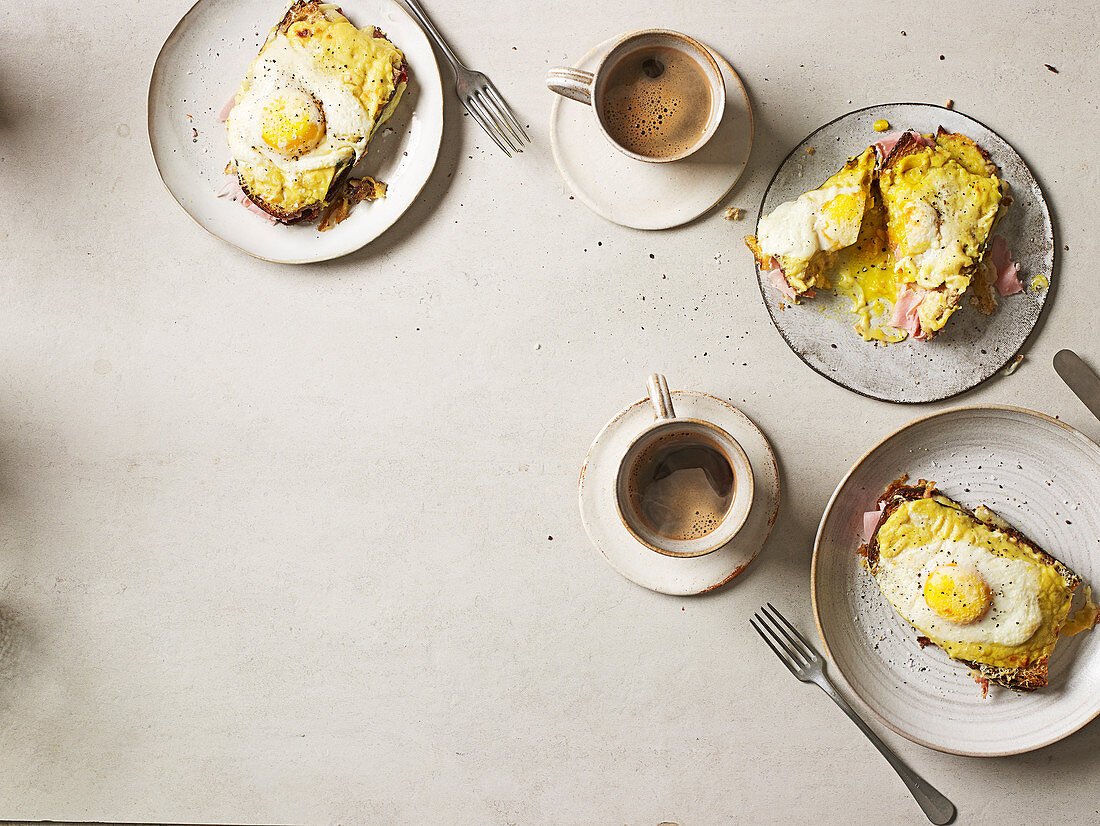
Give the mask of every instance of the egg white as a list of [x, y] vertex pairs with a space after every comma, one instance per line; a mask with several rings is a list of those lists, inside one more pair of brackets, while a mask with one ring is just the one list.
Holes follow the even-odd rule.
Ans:
[[795, 200], [782, 203], [758, 223], [759, 246], [769, 255], [808, 259], [819, 251], [835, 251], [841, 247], [839, 240], [830, 239], [823, 231], [825, 227], [821, 210], [823, 206], [841, 194], [860, 195], [860, 187], [843, 187], [833, 186], [804, 193]]
[[[893, 557], [879, 557], [876, 578], [883, 592], [901, 616], [929, 636], [966, 643], [996, 643], [1008, 646], [1020, 645], [1028, 640], [1043, 622], [1039, 601], [1040, 573], [1037, 566], [1024, 560], [1006, 558], [990, 553], [987, 549], [957, 540], [936, 540], [926, 544], [908, 547]], [[976, 570], [992, 591], [992, 603], [987, 614], [978, 621], [964, 624], [953, 622], [933, 611], [924, 600], [924, 585], [929, 574], [938, 567], [953, 563], [961, 569]]]
[[[234, 160], [254, 165], [265, 160], [278, 167], [289, 180], [302, 172], [338, 166], [350, 159], [358, 159], [365, 151], [373, 124], [356, 95], [344, 85], [339, 77], [318, 71], [309, 55], [300, 47], [296, 47], [282, 34], [269, 42], [252, 66], [243, 86], [245, 90], [230, 113], [226, 124], [229, 146]], [[325, 117], [325, 135], [316, 147], [297, 158], [289, 158], [268, 145], [262, 136], [264, 106], [271, 100], [296, 90], [306, 92], [319, 103]]]

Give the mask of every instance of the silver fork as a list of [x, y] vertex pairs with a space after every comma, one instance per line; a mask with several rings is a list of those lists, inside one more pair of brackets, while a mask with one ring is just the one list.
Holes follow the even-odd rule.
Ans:
[[769, 602], [749, 622], [791, 672], [802, 682], [811, 682], [817, 685], [839, 706], [875, 746], [895, 770], [912, 794], [930, 821], [938, 826], [949, 823], [954, 819], [956, 812], [954, 805], [930, 784], [914, 772], [877, 736], [840, 695], [824, 672], [822, 659], [805, 638]]
[[425, 11], [417, 0], [403, 0], [413, 15], [449, 61], [456, 77], [456, 93], [470, 115], [485, 131], [509, 158], [512, 152], [521, 153], [524, 142], [530, 143], [528, 136], [491, 80], [481, 72], [470, 70], [462, 64], [427, 15]]

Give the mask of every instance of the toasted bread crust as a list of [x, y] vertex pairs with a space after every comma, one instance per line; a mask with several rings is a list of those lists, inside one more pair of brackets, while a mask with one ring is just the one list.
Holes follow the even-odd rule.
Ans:
[[[873, 575], [879, 558], [878, 533], [889, 517], [902, 503], [926, 498], [941, 497], [951, 503], [952, 507], [977, 522], [988, 525], [993, 524], [979, 517], [972, 511], [952, 500], [936, 488], [933, 482], [921, 479], [917, 485], [909, 485], [907, 474], [892, 483], [878, 500], [878, 504], [885, 505], [870, 540], [859, 549]], [[957, 658], [952, 658], [978, 671], [990, 681], [1014, 690], [1028, 692], [1047, 685], [1049, 656], [1045, 655], [1026, 666], [1017, 668], [1004, 668]], [[1064, 580], [1068, 589], [1073, 592], [1081, 582], [1079, 576], [1032, 541], [1014, 528], [1004, 525], [992, 525], [998, 530], [1032, 551], [1044, 562], [1055, 568]], [[921, 634], [922, 645], [935, 644]]]
[[880, 162], [879, 171], [892, 168], [898, 161], [907, 156], [919, 153], [928, 147], [922, 141], [921, 136], [912, 131], [906, 131], [898, 141], [888, 155]]
[[765, 255], [759, 244], [758, 239], [753, 235], [746, 235], [743, 239], [755, 258], [758, 265], [763, 272], [772, 269], [771, 263], [773, 257]]
[[[296, 210], [287, 210], [268, 202], [250, 190], [242, 175], [238, 174], [238, 183], [250, 201], [282, 223], [288, 225], [313, 221], [343, 192], [347, 185], [357, 158], [352, 158], [337, 167], [324, 199]], [[326, 5], [317, 0], [297, 0], [287, 10], [282, 18], [269, 35], [264, 45], [278, 34], [285, 33], [291, 25], [300, 21], [308, 23], [325, 19]], [[407, 64], [403, 63], [397, 74], [398, 81], [390, 100], [395, 100], [403, 94], [406, 81], [399, 78], [407, 72]], [[386, 37], [376, 26], [374, 30], [374, 37]], [[390, 106], [388, 102], [383, 112]]]

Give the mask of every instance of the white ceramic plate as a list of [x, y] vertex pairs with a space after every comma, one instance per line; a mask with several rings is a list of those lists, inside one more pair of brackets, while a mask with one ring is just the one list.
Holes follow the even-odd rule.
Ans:
[[442, 92], [439, 70], [427, 38], [412, 18], [393, 0], [345, 0], [338, 5], [356, 26], [376, 25], [405, 54], [409, 69], [409, 84], [396, 112], [375, 136], [354, 174], [372, 176], [389, 184], [385, 199], [358, 205], [344, 222], [321, 234], [314, 225], [274, 226], [235, 203], [216, 195], [226, 179], [223, 171], [230, 158], [223, 124], [217, 121], [218, 112], [233, 95], [248, 66], [286, 7], [280, 0], [199, 0], [177, 25], [162, 47], [151, 76], [148, 101], [148, 129], [154, 159], [166, 187], [183, 209], [207, 231], [256, 257], [282, 263], [303, 263], [331, 259], [359, 249], [392, 225], [416, 198], [436, 163], [443, 129]]
[[1005, 140], [981, 123], [957, 111], [930, 104], [896, 103], [878, 105], [850, 112], [816, 130], [793, 149], [776, 172], [761, 203], [761, 215], [815, 187], [843, 166], [845, 160], [880, 138], [871, 125], [880, 118], [888, 120], [891, 132], [911, 128], [928, 134], [940, 126], [969, 136], [991, 155], [1015, 200], [995, 232], [1005, 237], [1015, 260], [1020, 263], [1025, 292], [999, 299], [1000, 307], [989, 317], [977, 313], [966, 296], [941, 333], [928, 343], [909, 339], [885, 346], [863, 341], [853, 329], [855, 317], [848, 309], [849, 300], [828, 291], [819, 291], [816, 297], [793, 306], [762, 276], [759, 286], [774, 324], [794, 352], [815, 371], [842, 386], [868, 396], [889, 401], [913, 403], [939, 400], [964, 392], [995, 374], [1019, 351], [1036, 323], [1050, 288], [1034, 291], [1029, 285], [1037, 274], [1051, 280], [1054, 258], [1054, 239], [1049, 213], [1040, 188], [1024, 161]]
[[[674, 227], [691, 221], [713, 208], [735, 186], [747, 163], [753, 139], [753, 116], [747, 94], [734, 68], [712, 49], [716, 61], [722, 69], [726, 92], [724, 116], [719, 128], [705, 146], [689, 158], [669, 163], [647, 163], [631, 159], [611, 146], [600, 132], [590, 106], [555, 95], [551, 116], [550, 143], [560, 174], [577, 197], [594, 212], [615, 223], [632, 228], [654, 230]], [[591, 71], [619, 38], [615, 37], [599, 45], [582, 59], [575, 67]]]
[[731, 581], [752, 561], [765, 544], [778, 512], [780, 489], [776, 460], [767, 439], [749, 418], [735, 407], [715, 397], [693, 391], [672, 391], [676, 415], [702, 419], [716, 424], [736, 439], [748, 457], [754, 476], [754, 500], [747, 519], [733, 540], [712, 553], [692, 558], [676, 558], [656, 553], [636, 540], [618, 517], [615, 501], [615, 484], [619, 461], [635, 438], [654, 421], [653, 409], [648, 397], [628, 406], [605, 425], [592, 444], [580, 475], [579, 498], [581, 518], [590, 540], [609, 563], [625, 577], [650, 590], [673, 595], [694, 595], [714, 590]]
[[1100, 629], [1060, 640], [1050, 661], [1048, 686], [1026, 695], [992, 685], [985, 699], [968, 668], [952, 661], [938, 647], [918, 648], [915, 631], [896, 614], [858, 559], [864, 511], [873, 510], [878, 496], [900, 475], [933, 480], [945, 494], [972, 509], [984, 503], [1081, 576], [1096, 591], [1100, 585], [1100, 448], [1073, 428], [1041, 414], [1017, 408], [996, 406], [960, 408], [917, 420], [885, 439], [860, 459], [836, 489], [821, 521], [813, 554], [811, 590], [817, 626], [829, 657], [850, 688], [884, 724], [915, 742], [943, 751], [974, 756], [995, 756], [1029, 751], [1056, 741], [1079, 729], [1100, 713]]

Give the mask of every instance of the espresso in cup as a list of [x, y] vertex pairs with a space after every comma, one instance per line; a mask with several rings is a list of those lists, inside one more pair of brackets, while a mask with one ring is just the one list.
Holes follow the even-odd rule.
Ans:
[[653, 423], [636, 435], [621, 457], [615, 481], [614, 500], [623, 526], [643, 545], [661, 554], [674, 557], [695, 557], [714, 552], [731, 541], [746, 521], [753, 501], [754, 483], [752, 467], [743, 449], [730, 434], [712, 422], [675, 415], [672, 395], [663, 376], [655, 374], [649, 378], [650, 402], [655, 417]]
[[733, 468], [720, 446], [700, 432], [673, 429], [658, 436], [634, 459], [627, 481], [627, 495], [631, 509], [649, 530], [664, 538], [683, 541], [702, 538], [710, 534], [720, 526], [728, 513], [735, 496], [735, 476]]
[[706, 47], [684, 34], [664, 29], [647, 29], [622, 35], [601, 59], [594, 72], [568, 67], [553, 68], [547, 74], [547, 84], [551, 91], [593, 107], [601, 133], [617, 149], [633, 159], [650, 163], [668, 163], [686, 158], [704, 146], [717, 130], [722, 120], [725, 102], [725, 83], [718, 62]]
[[658, 158], [682, 155], [702, 141], [710, 124], [712, 107], [712, 83], [698, 61], [681, 50], [656, 45], [639, 49], [622, 56], [609, 72], [600, 102], [599, 116], [610, 138], [616, 143], [633, 153], [651, 158]]

